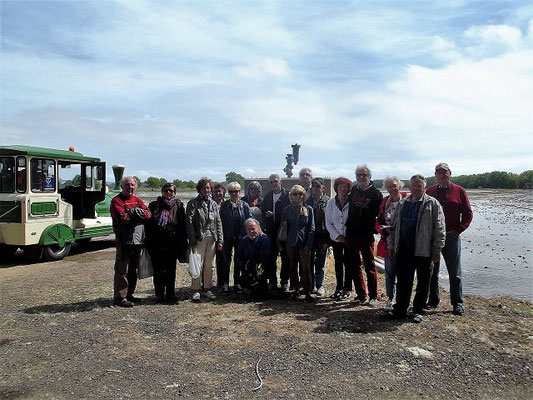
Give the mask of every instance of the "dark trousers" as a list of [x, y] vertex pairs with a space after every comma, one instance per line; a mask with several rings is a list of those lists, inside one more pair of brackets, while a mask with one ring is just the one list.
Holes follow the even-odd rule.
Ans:
[[116, 244], [116, 256], [114, 268], [114, 294], [113, 298], [114, 302], [120, 302], [128, 296], [132, 296], [135, 290], [137, 282], [137, 271], [139, 264], [140, 254], [142, 246], [140, 245], [123, 244], [117, 241]]
[[176, 268], [177, 256], [167, 249], [155, 249], [150, 251], [150, 255], [152, 260], [153, 270], [153, 280], [156, 297], [161, 298], [165, 297], [170, 298], [175, 297]]
[[396, 259], [397, 263], [397, 283], [396, 302], [394, 309], [395, 314], [402, 316], [406, 315], [409, 306], [412, 290], [415, 272], [416, 270], [417, 280], [416, 293], [413, 302], [413, 314], [422, 314], [425, 305], [429, 290], [431, 273], [431, 257], [421, 257], [415, 256], [411, 253], [402, 253], [401, 250]]
[[290, 267], [288, 257], [285, 248], [280, 251], [278, 245], [277, 238], [269, 236], [270, 244], [270, 249], [269, 262], [267, 266], [267, 277], [268, 281], [273, 287], [277, 287], [277, 259], [279, 254], [281, 260], [280, 284], [285, 284], [289, 282], [290, 274]]
[[216, 250], [216, 262], [217, 282], [217, 286], [223, 286], [224, 282], [222, 277], [224, 269], [224, 262], [225, 264], [224, 257], [224, 251], [222, 250]]
[[286, 249], [290, 264], [290, 279], [291, 285], [297, 292], [302, 286], [307, 294], [311, 293], [312, 288], [310, 266], [310, 252], [305, 251], [304, 247], [291, 247], [287, 246]]
[[372, 234], [360, 235], [347, 237], [346, 249], [352, 271], [352, 276], [356, 293], [359, 299], [367, 298], [367, 290], [361, 266], [361, 257], [367, 277], [368, 289], [368, 294], [371, 299], [377, 299], [377, 269], [373, 255], [374, 243], [374, 238]]
[[[222, 274], [222, 283], [229, 284], [230, 269], [233, 256], [236, 252], [240, 239], [238, 238], [224, 238], [223, 252], [224, 254], [224, 264]], [[240, 268], [234, 261], [234, 266], [233, 277], [234, 285], [239, 284], [240, 280]]]
[[310, 263], [312, 286], [318, 288], [324, 286], [325, 275], [326, 261], [327, 252], [329, 247], [329, 242], [318, 242], [313, 248], [311, 252]]
[[346, 246], [344, 243], [334, 242], [333, 241], [332, 246], [334, 258], [335, 273], [336, 279], [336, 291], [344, 290], [347, 291], [352, 291], [352, 281], [351, 268], [349, 268], [346, 253]]

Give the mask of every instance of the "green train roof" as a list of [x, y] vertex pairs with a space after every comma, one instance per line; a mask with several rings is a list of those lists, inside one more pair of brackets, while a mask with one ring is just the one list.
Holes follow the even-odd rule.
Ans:
[[25, 155], [48, 158], [62, 159], [82, 161], [93, 162], [99, 162], [100, 158], [85, 156], [81, 153], [73, 151], [54, 149], [20, 145], [13, 145], [11, 146], [0, 146], [0, 155]]

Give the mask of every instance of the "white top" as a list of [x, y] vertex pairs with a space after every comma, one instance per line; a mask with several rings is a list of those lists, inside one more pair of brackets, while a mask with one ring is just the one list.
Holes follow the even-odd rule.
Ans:
[[282, 192], [281, 190], [278, 194], [274, 193], [273, 194], [273, 208], [272, 212], [274, 215], [275, 218], [275, 214], [276, 204], [277, 202], [280, 198], [282, 194]]
[[338, 236], [345, 236], [345, 224], [348, 217], [349, 204], [348, 200], [341, 211], [337, 205], [335, 197], [333, 197], [328, 200], [326, 207], [325, 213], [326, 219], [326, 227], [332, 240], [338, 243]]

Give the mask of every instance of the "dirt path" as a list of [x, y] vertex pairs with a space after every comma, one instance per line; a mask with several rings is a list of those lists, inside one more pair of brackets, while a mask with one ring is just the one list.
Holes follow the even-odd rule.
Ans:
[[[181, 267], [178, 272], [180, 305], [158, 305], [153, 300], [151, 281], [142, 280], [137, 293], [147, 298], [143, 304], [130, 309], [113, 308], [110, 303], [114, 249], [106, 242], [95, 242], [87, 252], [79, 252], [60, 262], [34, 263], [17, 258], [18, 265], [0, 265], [1, 314], [0, 319], [0, 399], [31, 398], [81, 399], [154, 398], [174, 397], [232, 399], [255, 398], [389, 399], [422, 398], [519, 399], [532, 398], [533, 308], [531, 304], [507, 299], [485, 299], [467, 295], [467, 314], [459, 318], [451, 315], [446, 293], [441, 311], [427, 317], [419, 324], [379, 321], [380, 310], [325, 299], [312, 306], [304, 302], [276, 299], [262, 302], [248, 301], [234, 295], [211, 302], [190, 303], [186, 286], [190, 283]], [[259, 359], [258, 371], [264, 382], [261, 389], [253, 391], [259, 384], [255, 371]], [[329, 290], [335, 280], [330, 269], [328, 276]]]

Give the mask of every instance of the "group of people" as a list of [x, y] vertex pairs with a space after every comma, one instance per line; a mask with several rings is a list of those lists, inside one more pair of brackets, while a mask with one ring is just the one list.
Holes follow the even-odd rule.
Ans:
[[[217, 285], [222, 293], [230, 293], [230, 271], [233, 263], [233, 290], [238, 293], [248, 290], [257, 295], [266, 297], [274, 291], [312, 302], [325, 295], [325, 271], [328, 249], [332, 247], [335, 269], [336, 287], [330, 298], [340, 301], [350, 299], [354, 287], [353, 303], [376, 307], [378, 303], [378, 278], [375, 257], [375, 234], [381, 234], [376, 254], [385, 258], [386, 300], [384, 319], [406, 319], [416, 271], [417, 282], [411, 317], [413, 322], [421, 322], [423, 313], [438, 306], [440, 300], [438, 278], [441, 253], [446, 264], [450, 280], [450, 295], [454, 314], [464, 314], [460, 257], [461, 248], [460, 235], [472, 222], [472, 212], [466, 190], [450, 181], [451, 171], [447, 163], [440, 163], [435, 167], [436, 184], [426, 189], [426, 179], [421, 175], [415, 175], [409, 180], [410, 194], [402, 192], [403, 182], [395, 177], [385, 178], [383, 185], [389, 195], [384, 198], [380, 190], [374, 186], [370, 169], [365, 165], [356, 166], [356, 183], [344, 177], [336, 178], [333, 185], [335, 196], [330, 198], [326, 195], [323, 179], [313, 177], [310, 168], [301, 168], [298, 183], [286, 191], [278, 174], [269, 176], [270, 189], [263, 197], [261, 184], [253, 180], [241, 198], [241, 184], [232, 181], [226, 186], [202, 177], [196, 185], [197, 195], [185, 205], [175, 197], [176, 189], [172, 183], [164, 184], [160, 196], [147, 207], [135, 194], [136, 182], [131, 176], [123, 179], [120, 193], [112, 199], [111, 208], [117, 248], [114, 281], [114, 305], [128, 307], [141, 300], [134, 295], [137, 277], [136, 271], [143, 246], [147, 249], [152, 259], [154, 274], [153, 281], [157, 302], [175, 302], [176, 261], [186, 262], [188, 253], [192, 252], [201, 256], [201, 275], [192, 279], [192, 300], [215, 299], [213, 272], [216, 264]], [[278, 257], [281, 261], [278, 280]]]

